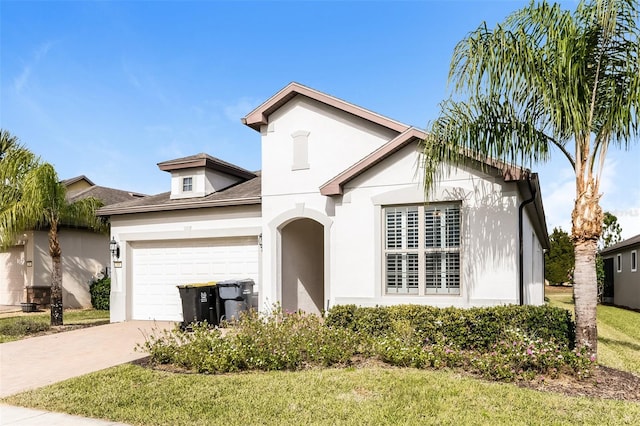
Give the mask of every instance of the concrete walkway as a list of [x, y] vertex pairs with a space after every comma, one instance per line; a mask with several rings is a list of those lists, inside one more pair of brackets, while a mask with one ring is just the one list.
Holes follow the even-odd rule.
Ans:
[[[174, 322], [130, 321], [119, 323], [115, 323], [31, 338], [0, 344], [0, 398], [28, 390], [37, 388], [110, 367], [140, 359], [147, 355], [143, 352], [135, 352], [136, 344], [144, 342], [146, 336], [164, 329], [173, 329]], [[71, 423], [72, 419], [59, 420], [62, 413], [48, 413], [8, 406], [0, 406], [0, 424], [32, 425], [47, 424], [116, 424], [114, 423], [90, 423], [94, 420], [84, 419], [86, 423]], [[7, 419], [13, 419], [14, 423], [8, 423]]]
[[83, 426], [89, 426], [93, 425], [98, 426], [129, 426], [123, 423], [119, 423], [64, 414], [4, 405], [0, 404], [0, 425], [7, 426]]

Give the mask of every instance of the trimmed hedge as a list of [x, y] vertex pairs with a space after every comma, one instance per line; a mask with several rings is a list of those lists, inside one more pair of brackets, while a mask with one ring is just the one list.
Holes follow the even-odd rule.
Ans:
[[454, 345], [461, 349], [487, 349], [504, 337], [505, 329], [519, 329], [532, 337], [553, 341], [573, 349], [575, 334], [575, 325], [569, 311], [551, 306], [524, 306], [512, 305], [477, 308], [441, 308], [419, 305], [399, 305], [383, 307], [358, 307], [354, 305], [337, 305], [328, 311], [326, 322], [327, 326], [336, 326], [375, 337], [385, 336], [393, 332], [394, 323], [407, 321], [421, 339], [434, 343]]

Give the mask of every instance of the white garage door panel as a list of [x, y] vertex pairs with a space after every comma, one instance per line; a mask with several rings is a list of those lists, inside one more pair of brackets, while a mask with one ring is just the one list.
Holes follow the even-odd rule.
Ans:
[[152, 319], [178, 321], [182, 321], [182, 307], [177, 285], [199, 282], [218, 281], [229, 279], [251, 278], [258, 283], [259, 261], [259, 249], [255, 238], [236, 238], [199, 241], [175, 241], [132, 243], [132, 318], [145, 320]]

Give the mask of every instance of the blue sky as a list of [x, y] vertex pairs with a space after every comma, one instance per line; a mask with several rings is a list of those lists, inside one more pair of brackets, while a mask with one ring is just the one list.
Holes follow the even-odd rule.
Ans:
[[[55, 166], [62, 179], [85, 174], [97, 184], [151, 194], [169, 190], [169, 174], [158, 170], [156, 163], [202, 151], [252, 170], [260, 168], [260, 134], [240, 124], [240, 118], [293, 80], [421, 129], [437, 115], [439, 102], [447, 96], [447, 74], [452, 51], [455, 44], [484, 20], [492, 26], [526, 3], [521, 1], [349, 1], [286, 2], [160, 1], [0, 1], [0, 126], [20, 138], [30, 149]], [[640, 189], [637, 168], [640, 163], [640, 143], [630, 151], [611, 151], [603, 184], [602, 207], [617, 215], [625, 238], [640, 233]], [[532, 167], [540, 175], [549, 231], [557, 225], [568, 231], [574, 195], [572, 171], [557, 151], [549, 163]], [[572, 9], [577, 2], [564, 0], [563, 5]]]

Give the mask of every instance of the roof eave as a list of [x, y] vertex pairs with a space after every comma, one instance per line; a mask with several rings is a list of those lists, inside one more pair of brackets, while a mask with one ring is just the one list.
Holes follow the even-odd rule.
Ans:
[[128, 214], [144, 213], [166, 211], [182, 210], [203, 208], [239, 206], [261, 204], [261, 197], [249, 197], [245, 198], [222, 200], [216, 200], [193, 202], [188, 202], [168, 204], [160, 204], [144, 206], [135, 206], [115, 208], [106, 207], [100, 209], [95, 213], [99, 216], [110, 216]]
[[160, 170], [169, 172], [177, 170], [182, 170], [196, 168], [202, 168], [202, 167], [218, 171], [223, 173], [241, 178], [247, 180], [257, 177], [255, 173], [245, 170], [239, 167], [235, 167], [219, 162], [207, 157], [203, 157], [201, 158], [197, 158], [181, 161], [171, 161], [173, 160], [162, 162], [157, 164]]

